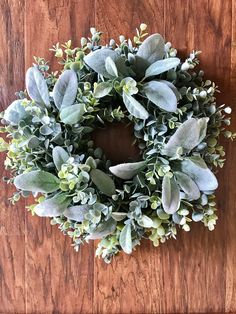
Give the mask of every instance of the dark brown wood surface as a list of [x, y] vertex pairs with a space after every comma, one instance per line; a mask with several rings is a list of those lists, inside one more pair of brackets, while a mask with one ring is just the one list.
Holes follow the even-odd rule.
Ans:
[[[109, 265], [104, 264], [102, 260], [94, 259], [95, 244], [85, 245], [78, 254], [70, 246], [70, 239], [63, 236], [56, 226], [51, 227], [48, 219], [33, 217], [26, 211], [24, 202], [18, 203], [16, 207], [9, 205], [8, 198], [12, 192], [11, 188], [1, 183], [0, 198], [1, 205], [0, 224], [0, 313], [169, 313], [179, 313], [236, 312], [236, 144], [226, 143], [228, 159], [225, 168], [219, 172], [220, 186], [218, 193], [219, 220], [215, 231], [209, 232], [199, 224], [194, 224], [190, 233], [179, 232], [178, 241], [172, 240], [156, 249], [146, 241], [130, 256], [121, 254]], [[48, 49], [58, 41], [62, 42], [69, 39], [78, 44], [80, 37], [88, 35], [90, 26], [95, 26], [104, 32], [104, 40], [121, 34], [132, 36], [137, 26], [142, 22], [148, 23], [150, 33], [159, 32], [178, 49], [183, 57], [193, 49], [202, 50], [201, 63], [207, 76], [216, 82], [222, 91], [218, 98], [219, 103], [227, 103], [233, 107], [232, 129], [236, 129], [236, 0], [59, 0], [0, 0], [0, 89], [1, 109], [5, 108], [14, 98], [14, 92], [24, 87], [24, 71], [32, 64], [34, 55], [45, 57], [56, 67], [53, 55]], [[1, 177], [5, 173], [3, 165], [3, 155], [1, 155]]]

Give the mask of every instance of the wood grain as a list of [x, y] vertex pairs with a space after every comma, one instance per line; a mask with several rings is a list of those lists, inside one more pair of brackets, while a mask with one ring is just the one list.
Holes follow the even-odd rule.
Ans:
[[[211, 232], [199, 224], [194, 224], [190, 233], [179, 232], [178, 241], [172, 240], [156, 249], [146, 240], [130, 257], [122, 253], [108, 266], [102, 260], [94, 259], [95, 244], [85, 245], [78, 254], [71, 247], [69, 238], [63, 236], [56, 226], [51, 227], [48, 219], [33, 217], [25, 211], [25, 204], [21, 203], [16, 207], [9, 206], [8, 198], [11, 194], [13, 189], [1, 183], [0, 200], [1, 207], [0, 224], [0, 313], [108, 313], [124, 314], [129, 313], [183, 313], [236, 312], [236, 191], [236, 144], [225, 142], [228, 160], [224, 169], [219, 172], [220, 186], [218, 193], [219, 220], [215, 231]], [[116, 40], [121, 33], [132, 38], [138, 25], [142, 22], [147, 23], [149, 32], [159, 32], [178, 49], [182, 58], [194, 49], [202, 50], [201, 65], [207, 77], [215, 81], [221, 90], [218, 99], [218, 103], [227, 103], [233, 108], [232, 129], [236, 130], [236, 0], [230, 0], [108, 0], [1, 0], [0, 5], [0, 72], [0, 93], [2, 110], [14, 99], [14, 92], [24, 86], [24, 70], [32, 64], [34, 54], [43, 57], [50, 61], [53, 69], [58, 68], [52, 52], [48, 50], [53, 44], [71, 39], [75, 44], [79, 43], [80, 37], [89, 35], [91, 25], [104, 32], [104, 42], [113, 36]], [[126, 137], [126, 131], [111, 130], [102, 140], [101, 145], [110, 141], [111, 136]], [[108, 152], [115, 158], [125, 158], [125, 154], [116, 155], [112, 152], [113, 148], [109, 146]], [[129, 143], [124, 150], [132, 157], [137, 151], [128, 151]], [[1, 162], [0, 172], [2, 176], [6, 174]]]
[[[79, 254], [75, 252], [71, 246], [71, 242], [69, 238], [64, 236], [55, 226], [51, 227], [48, 219], [41, 219], [27, 215], [26, 238], [26, 275], [27, 281], [26, 290], [27, 296], [26, 301], [27, 313], [91, 313], [93, 310], [91, 304], [93, 304], [93, 269], [94, 257], [93, 242], [89, 246], [83, 247]], [[57, 67], [53, 53], [47, 50], [58, 42], [63, 43], [71, 39], [75, 45], [79, 43], [80, 37], [88, 35], [90, 26], [94, 24], [94, 0], [89, 0], [85, 1], [81, 0], [70, 1], [54, 0], [26, 0], [26, 18], [25, 31], [26, 37], [25, 60], [26, 68], [31, 65], [33, 55], [37, 55], [49, 60], [53, 70]]]
[[[0, 206], [1, 210], [0, 219], [0, 304], [0, 313], [25, 313], [25, 299], [26, 295], [25, 286], [25, 219], [24, 201], [20, 201], [15, 207], [10, 205], [8, 198], [12, 196], [14, 189], [2, 182], [0, 190]], [[24, 84], [24, 18], [24, 1], [4, 0], [0, 2], [0, 47], [0, 100], [0, 111], [4, 110], [15, 98], [15, 92], [23, 88]], [[8, 176], [4, 169], [3, 162], [0, 163], [0, 177]], [[1, 152], [0, 159], [4, 161], [5, 155]]]

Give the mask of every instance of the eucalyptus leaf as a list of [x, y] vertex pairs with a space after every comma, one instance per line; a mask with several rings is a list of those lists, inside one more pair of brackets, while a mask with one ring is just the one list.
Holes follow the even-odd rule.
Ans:
[[204, 213], [202, 212], [193, 212], [192, 215], [192, 219], [194, 222], [198, 222], [202, 220], [204, 217]]
[[35, 170], [37, 171], [33, 171], [21, 174], [15, 177], [14, 181], [14, 185], [19, 189], [27, 191], [35, 192], [50, 193], [56, 191], [59, 187], [59, 180], [57, 177], [50, 173], [45, 171], [39, 170]]
[[196, 184], [189, 176], [182, 172], [178, 171], [177, 170], [174, 174], [178, 183], [180, 187], [183, 191], [188, 197], [188, 199], [192, 200], [196, 200], [200, 198], [200, 192], [198, 187]]
[[99, 224], [97, 228], [89, 235], [88, 234], [87, 239], [92, 239], [92, 240], [104, 238], [110, 234], [111, 234], [115, 231], [117, 223], [113, 218], [111, 218], [106, 221]]
[[145, 120], [149, 117], [149, 113], [147, 111], [134, 97], [130, 96], [125, 93], [123, 93], [123, 100], [126, 107], [129, 113], [135, 117], [140, 119]]
[[145, 76], [147, 78], [151, 76], [155, 76], [165, 72], [169, 70], [178, 66], [180, 62], [180, 60], [179, 58], [171, 57], [173, 58], [168, 58], [163, 60], [159, 60], [152, 64], [146, 69]]
[[38, 204], [34, 209], [35, 212], [38, 216], [43, 217], [56, 217], [62, 215], [71, 201], [67, 194], [57, 194], [51, 198], [45, 200]]
[[177, 108], [177, 99], [175, 94], [171, 88], [165, 84], [159, 81], [151, 81], [143, 85], [143, 90], [149, 100], [160, 108], [166, 111], [171, 112], [176, 112]]
[[31, 99], [40, 104], [44, 104], [48, 107], [50, 107], [49, 93], [48, 89], [47, 84], [42, 74], [38, 69], [37, 67], [31, 67], [27, 70], [26, 75], [26, 86], [27, 92]]
[[163, 179], [162, 186], [162, 203], [164, 211], [168, 214], [173, 214], [179, 209], [180, 203], [180, 191], [178, 186], [176, 182], [173, 177], [171, 178], [168, 177], [170, 176], [165, 175]]
[[65, 70], [60, 76], [57, 81], [53, 89], [53, 98], [56, 106], [59, 110], [64, 107], [68, 107], [72, 105], [73, 105], [74, 101], [75, 101], [78, 87], [78, 82], [76, 73], [72, 70]]
[[115, 194], [115, 186], [114, 182], [111, 177], [99, 169], [92, 169], [90, 173], [91, 174], [91, 178], [93, 182], [101, 192], [108, 196], [113, 196], [111, 195]]
[[128, 180], [132, 178], [145, 167], [146, 163], [145, 161], [141, 161], [139, 162], [129, 163], [117, 164], [119, 165], [109, 167], [109, 169], [111, 172], [113, 174], [117, 177], [122, 178], [120, 179]]
[[82, 103], [78, 104], [77, 104], [62, 108], [60, 114], [60, 118], [63, 123], [71, 125], [78, 123], [81, 119], [86, 111], [86, 108], [84, 104]]
[[18, 125], [19, 122], [28, 116], [28, 114], [25, 110], [25, 109], [22, 105], [22, 100], [16, 100], [12, 102], [5, 111], [4, 114], [3, 118], [9, 123], [12, 125]]
[[105, 61], [105, 67], [108, 73], [109, 74], [113, 77], [118, 77], [118, 71], [115, 63], [112, 59], [111, 57], [107, 57]]
[[109, 82], [102, 82], [98, 84], [97, 85], [94, 92], [94, 97], [97, 98], [101, 98], [106, 96], [110, 93], [113, 88], [112, 84]]
[[60, 170], [62, 165], [68, 160], [70, 156], [69, 155], [62, 147], [58, 146], [57, 146], [55, 147], [54, 147], [52, 152], [53, 162], [55, 165], [58, 171]]
[[108, 57], [110, 57], [114, 62], [118, 59], [119, 55], [113, 50], [106, 48], [102, 49], [99, 49], [93, 52], [91, 52], [87, 55], [84, 58], [84, 62], [91, 68], [96, 72], [101, 75], [102, 75], [106, 78], [110, 78], [111, 75], [108, 72], [105, 66], [105, 62]]
[[90, 206], [86, 204], [84, 205], [73, 206], [66, 209], [63, 213], [64, 216], [69, 219], [72, 220], [79, 222], [83, 222], [85, 219], [85, 215], [89, 212]]
[[177, 149], [181, 147], [183, 149], [183, 153], [187, 153], [190, 151], [199, 144], [200, 141], [205, 137], [208, 118], [194, 119], [196, 118], [190, 118], [183, 123], [170, 138], [168, 142], [164, 147], [162, 151], [163, 154], [168, 156], [172, 156], [176, 154]]
[[132, 241], [131, 230], [131, 226], [132, 225], [128, 224], [124, 226], [120, 234], [119, 241], [121, 247], [126, 254], [131, 254], [132, 252]]
[[139, 218], [137, 222], [138, 222], [139, 225], [145, 228], [151, 228], [153, 226], [153, 222], [151, 218], [146, 215], [142, 215], [141, 218]]
[[211, 191], [217, 189], [218, 185], [218, 182], [215, 176], [212, 171], [208, 168], [204, 160], [200, 157], [195, 157], [185, 158], [181, 163], [181, 171], [185, 173], [190, 176], [197, 185], [201, 192], [202, 191]]
[[125, 212], [112, 212], [111, 216], [112, 216], [113, 219], [117, 221], [121, 221], [127, 217], [127, 213]]
[[140, 46], [138, 52], [137, 51], [137, 56], [142, 58], [147, 61], [151, 64], [163, 58], [165, 53], [165, 43], [163, 37], [159, 34], [152, 34], [152, 35], [146, 38]]

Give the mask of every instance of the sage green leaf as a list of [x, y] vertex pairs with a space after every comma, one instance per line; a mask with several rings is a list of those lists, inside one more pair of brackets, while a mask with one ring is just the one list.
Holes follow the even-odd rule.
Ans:
[[141, 162], [128, 163], [118, 164], [119, 165], [109, 167], [109, 169], [113, 175], [114, 174], [117, 177], [122, 178], [120, 179], [128, 180], [132, 178], [137, 174], [145, 167], [146, 163], [145, 161], [141, 161]]
[[163, 60], [159, 60], [152, 64], [146, 69], [145, 76], [147, 78], [151, 76], [155, 76], [165, 72], [169, 70], [178, 66], [180, 62], [180, 59], [178, 58], [172, 57], [174, 58], [168, 58]]
[[145, 215], [142, 215], [141, 218], [139, 218], [137, 222], [138, 222], [139, 225], [145, 228], [151, 228], [153, 226], [153, 222], [151, 218]]
[[151, 64], [163, 58], [165, 53], [165, 43], [163, 37], [159, 34], [153, 34], [145, 39], [142, 44], [141, 44], [137, 53], [137, 56], [142, 58], [147, 61]]
[[192, 200], [196, 200], [200, 198], [200, 192], [198, 187], [196, 184], [189, 176], [182, 172], [178, 171], [177, 170], [174, 174], [178, 183], [180, 187], [183, 191], [188, 197], [188, 199]]
[[190, 151], [200, 143], [205, 136], [206, 135], [206, 131], [208, 118], [194, 119], [196, 118], [190, 118], [183, 123], [170, 138], [168, 142], [164, 147], [162, 151], [163, 154], [169, 156], [173, 156], [176, 152], [179, 147], [183, 148], [183, 153], [187, 153]]
[[149, 117], [149, 115], [147, 111], [134, 97], [130, 96], [125, 93], [123, 93], [123, 100], [126, 107], [129, 113], [135, 117], [140, 119], [145, 120]]
[[166, 80], [158, 80], [156, 81], [166, 84], [170, 89], [171, 87], [171, 89], [174, 93], [177, 99], [178, 102], [182, 97], [178, 90], [175, 86], [175, 85], [170, 82]]
[[126, 254], [131, 254], [132, 252], [132, 241], [131, 230], [131, 226], [132, 225], [128, 224], [124, 226], [120, 234], [119, 241], [121, 247]]
[[27, 92], [31, 99], [40, 104], [44, 104], [48, 107], [50, 107], [49, 94], [47, 84], [42, 74], [38, 69], [37, 67], [31, 67], [27, 70], [26, 75], [26, 86]]
[[179, 209], [180, 203], [180, 191], [178, 186], [176, 182], [173, 177], [171, 178], [169, 178], [166, 174], [163, 179], [162, 186], [162, 203], [164, 211], [168, 214], [173, 214]]
[[203, 140], [206, 136], [207, 131], [207, 127], [209, 119], [207, 116], [206, 118], [202, 118], [197, 120], [199, 127], [199, 136], [198, 140], [197, 145], [203, 141]]
[[72, 220], [79, 222], [83, 222], [85, 219], [85, 215], [89, 212], [90, 206], [86, 204], [84, 205], [73, 206], [66, 209], [65, 210], [63, 213], [64, 216], [69, 219]]
[[26, 173], [21, 174], [15, 177], [14, 184], [17, 188], [22, 190], [34, 192], [49, 193], [56, 191], [59, 187], [59, 179], [54, 175], [48, 172], [39, 170], [35, 170], [37, 171], [33, 171]]
[[114, 182], [111, 177], [110, 177], [105, 173], [99, 169], [92, 169], [90, 173], [91, 174], [91, 178], [93, 182], [101, 192], [108, 196], [113, 196], [111, 195], [115, 194], [115, 186]]
[[62, 215], [71, 201], [67, 194], [57, 194], [51, 198], [45, 200], [38, 204], [34, 209], [35, 212], [38, 216], [43, 217], [56, 217]]
[[4, 114], [3, 118], [9, 123], [12, 125], [18, 125], [18, 123], [26, 117], [27, 117], [28, 114], [27, 113], [22, 105], [22, 100], [16, 100], [12, 102], [5, 111]]
[[105, 65], [105, 62], [108, 57], [109, 57], [115, 62], [118, 58], [119, 57], [118, 53], [113, 50], [106, 48], [102, 49], [99, 49], [95, 51], [90, 53], [84, 57], [84, 62], [91, 68], [96, 72], [101, 75], [102, 75], [106, 78], [110, 78], [111, 75], [107, 72]]
[[204, 213], [202, 212], [193, 212], [192, 215], [192, 220], [196, 222], [197, 222], [201, 221], [204, 217]]
[[52, 152], [53, 162], [55, 165], [58, 171], [60, 170], [62, 165], [68, 160], [70, 156], [69, 155], [62, 147], [58, 146], [57, 146], [55, 147], [54, 147]]
[[121, 221], [127, 217], [127, 213], [125, 212], [112, 212], [111, 216], [112, 216], [113, 219], [117, 221]]
[[60, 76], [57, 81], [53, 89], [53, 98], [56, 106], [59, 110], [64, 107], [68, 107], [72, 105], [75, 101], [78, 87], [78, 82], [76, 73], [72, 70], [65, 70]]
[[83, 115], [86, 111], [86, 108], [84, 104], [82, 103], [78, 104], [77, 104], [62, 108], [60, 114], [60, 118], [63, 123], [71, 125], [78, 123], [81, 119]]
[[105, 61], [105, 67], [108, 73], [109, 74], [113, 77], [118, 77], [118, 71], [115, 63], [112, 59], [111, 57], [107, 57]]
[[218, 183], [217, 179], [213, 173], [207, 166], [204, 160], [200, 157], [196, 156], [196, 157], [185, 158], [181, 163], [181, 171], [185, 173], [190, 176], [197, 185], [201, 192], [202, 191], [211, 191], [217, 189], [218, 185]]
[[106, 221], [99, 224], [97, 228], [89, 235], [85, 238], [94, 240], [96, 239], [100, 239], [105, 237], [114, 232], [116, 228], [117, 222], [112, 218], [111, 218]]
[[98, 84], [97, 85], [94, 92], [94, 97], [97, 98], [101, 98], [106, 96], [110, 93], [113, 88], [112, 84], [109, 82], [102, 82]]
[[171, 112], [176, 112], [177, 108], [177, 99], [175, 94], [170, 87], [163, 83], [159, 81], [151, 81], [143, 85], [143, 90], [149, 100], [160, 108], [166, 111]]

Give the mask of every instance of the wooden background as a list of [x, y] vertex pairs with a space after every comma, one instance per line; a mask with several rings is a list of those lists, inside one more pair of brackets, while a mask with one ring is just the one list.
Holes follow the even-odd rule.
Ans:
[[[236, 312], [236, 146], [230, 143], [226, 145], [228, 160], [226, 166], [219, 176], [221, 185], [218, 194], [219, 221], [215, 232], [208, 232], [202, 225], [194, 224], [191, 233], [179, 232], [178, 241], [172, 240], [167, 244], [154, 249], [151, 244], [145, 243], [131, 256], [121, 255], [109, 266], [94, 257], [95, 247], [92, 243], [84, 247], [77, 253], [71, 248], [69, 238], [63, 236], [56, 226], [51, 227], [48, 219], [33, 217], [25, 211], [23, 201], [15, 207], [10, 206], [7, 197], [11, 195], [11, 189], [2, 183], [0, 197], [1, 206], [0, 221], [0, 313], [164, 313]], [[24, 72], [31, 64], [33, 55], [45, 57], [55, 65], [52, 53], [47, 50], [54, 44], [71, 39], [78, 44], [81, 36], [88, 35], [90, 26], [95, 26], [106, 34], [106, 38], [121, 34], [133, 36], [136, 27], [142, 22], [149, 24], [149, 32], [159, 32], [177, 48], [183, 56], [193, 49], [202, 50], [202, 66], [209, 78], [217, 82], [222, 92], [218, 98], [219, 102], [225, 102], [233, 107], [233, 125], [236, 130], [235, 110], [236, 106], [236, 1], [231, 0], [66, 0], [0, 0], [0, 89], [1, 109], [5, 108], [14, 98], [14, 91], [24, 87]], [[1, 161], [1, 176], [4, 172]]]

